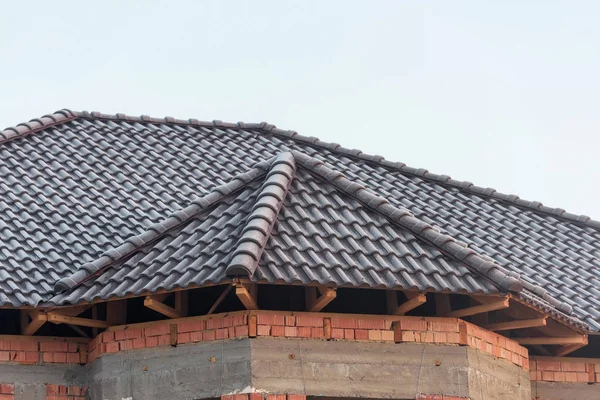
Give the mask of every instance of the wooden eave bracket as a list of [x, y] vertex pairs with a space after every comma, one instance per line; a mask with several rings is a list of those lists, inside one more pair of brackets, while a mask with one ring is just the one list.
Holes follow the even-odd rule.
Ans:
[[572, 335], [574, 336], [556, 337], [515, 337], [511, 339], [517, 342], [522, 345], [562, 345], [566, 346], [571, 345], [579, 345], [584, 346], [588, 344], [588, 339], [587, 335]]
[[540, 318], [517, 320], [510, 321], [504, 322], [494, 323], [481, 326], [484, 328], [491, 331], [502, 331], [509, 330], [530, 328], [546, 326], [548, 316], [543, 316], [545, 317]]
[[[337, 293], [335, 288], [319, 287], [306, 287], [306, 303], [307, 311], [312, 312], [319, 312], [337, 297]], [[317, 291], [320, 294], [317, 297]]]
[[40, 311], [34, 311], [30, 313], [31, 321], [24, 328], [22, 333], [29, 336], [33, 335], [47, 320], [48, 322], [48, 315]]
[[257, 310], [258, 308], [256, 297], [257, 287], [256, 283], [235, 283], [236, 294], [245, 307], [249, 310]]
[[210, 315], [214, 313], [214, 312], [217, 308], [227, 296], [233, 287], [233, 285], [227, 285], [227, 286], [211, 307], [207, 313], [207, 315]]
[[506, 308], [510, 306], [508, 297], [507, 297], [500, 300], [492, 301], [485, 304], [470, 307], [448, 312], [441, 315], [443, 317], [454, 317], [459, 318], [488, 312]]
[[180, 318], [183, 316], [181, 312], [176, 309], [166, 305], [162, 301], [167, 297], [168, 293], [164, 293], [166, 294], [147, 296], [144, 300], [144, 306], [168, 317], [173, 319], [176, 318]]
[[397, 297], [397, 292], [392, 290], [387, 291], [387, 295], [388, 313], [395, 315], [404, 315], [408, 312], [417, 307], [425, 303], [427, 300], [425, 293], [417, 292], [405, 292], [406, 297], [407, 295], [408, 300], [398, 306]]

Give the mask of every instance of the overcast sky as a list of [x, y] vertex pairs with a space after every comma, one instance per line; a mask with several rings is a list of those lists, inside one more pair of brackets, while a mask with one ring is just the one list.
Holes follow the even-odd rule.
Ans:
[[201, 1], [5, 2], [0, 13], [0, 129], [64, 108], [112, 113], [253, 122], [267, 121], [285, 129], [289, 129], [436, 172], [580, 214], [600, 219], [598, 150], [600, 126], [600, 1], [276, 1]]

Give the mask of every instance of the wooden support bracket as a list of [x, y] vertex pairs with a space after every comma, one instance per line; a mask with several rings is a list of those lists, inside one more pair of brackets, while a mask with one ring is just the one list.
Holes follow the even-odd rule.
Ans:
[[555, 353], [555, 355], [561, 357], [569, 354], [587, 345], [585, 344], [575, 344], [573, 345], [561, 346]]
[[34, 311], [30, 313], [31, 320], [28, 324], [24, 329], [22, 333], [29, 336], [33, 335], [48, 319], [48, 317], [46, 314], [39, 311]]
[[509, 298], [505, 298], [501, 300], [475, 306], [452, 311], [441, 316], [448, 317], [454, 317], [459, 318], [478, 314], [492, 311], [507, 308], [509, 307]]
[[175, 297], [175, 310], [183, 317], [187, 316], [188, 314], [188, 291], [186, 290], [182, 290], [174, 293]]
[[147, 296], [144, 300], [144, 306], [166, 316], [170, 318], [179, 318], [183, 316], [175, 309], [162, 303], [156, 296]]
[[423, 304], [427, 301], [426, 295], [423, 293], [417, 293], [405, 292], [406, 296], [409, 297], [407, 301], [397, 307], [393, 314], [398, 315], [404, 315], [411, 310]]
[[548, 317], [546, 316], [541, 318], [521, 320], [517, 320], [504, 322], [494, 323], [482, 326], [484, 328], [488, 330], [495, 331], [500, 331], [517, 329], [521, 329], [546, 326], [546, 321]]
[[[317, 288], [306, 288], [310, 290], [314, 289], [313, 293], [314, 293], [316, 298], [313, 298], [313, 295], [308, 295], [307, 291], [307, 310], [311, 312], [318, 312], [322, 310], [325, 306], [335, 299], [337, 294], [335, 289], [329, 288], [319, 287]], [[319, 297], [316, 297], [316, 291], [318, 291], [320, 295]]]
[[111, 325], [105, 321], [74, 317], [57, 314], [51, 312], [47, 314], [47, 320], [55, 324], [69, 324], [77, 326], [83, 326], [95, 328], [107, 328]]
[[256, 298], [256, 284], [243, 284], [239, 283], [235, 285], [236, 287], [236, 294], [240, 300], [248, 310], [254, 310], [258, 309]]
[[522, 345], [588, 345], [588, 340], [587, 335], [573, 335], [575, 336], [559, 337], [515, 337], [511, 339], [517, 342]]
[[227, 296], [231, 290], [233, 286], [234, 285], [227, 285], [227, 286], [212, 306], [207, 313], [207, 315], [214, 313], [217, 308]]

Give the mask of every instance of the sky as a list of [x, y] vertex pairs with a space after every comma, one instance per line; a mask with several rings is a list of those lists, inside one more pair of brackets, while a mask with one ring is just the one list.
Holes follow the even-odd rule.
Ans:
[[596, 1], [309, 1], [105, 1], [101, 3], [65, 1], [7, 2], [0, 13], [0, 129], [62, 109], [211, 120], [258, 122], [263, 121], [393, 160], [498, 190], [600, 220], [599, 182], [600, 108], [600, 3]]

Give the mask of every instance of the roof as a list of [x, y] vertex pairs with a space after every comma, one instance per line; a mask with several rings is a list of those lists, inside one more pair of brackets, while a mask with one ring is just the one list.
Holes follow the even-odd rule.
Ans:
[[[417, 258], [436, 260], [463, 270], [455, 275], [434, 263], [426, 268], [434, 268], [422, 283], [448, 277], [456, 278], [447, 289], [471, 291], [510, 290], [511, 284], [523, 298], [536, 302], [583, 320], [594, 330], [600, 330], [600, 286], [599, 275], [600, 235], [598, 222], [476, 186], [420, 170], [307, 137], [266, 124], [236, 124], [115, 115], [64, 111], [0, 132], [0, 218], [0, 303], [16, 306], [42, 304], [53, 298], [55, 282], [87, 274], [83, 266], [122, 259], [110, 252], [134, 237], [149, 235], [149, 227], [187, 207], [254, 168], [281, 153], [292, 152], [296, 165], [305, 156], [310, 161], [295, 172], [287, 195], [254, 275], [268, 280], [293, 281], [295, 268], [270, 268], [267, 259], [284, 256], [298, 266], [308, 255], [290, 247], [284, 239], [295, 227], [287, 221], [295, 221], [292, 210], [300, 214], [303, 209], [285, 204], [308, 196], [319, 205], [325, 196], [337, 207], [352, 209], [357, 200], [375, 222], [376, 213], [389, 222], [394, 219], [360, 199], [360, 193], [386, 201], [384, 209], [393, 209], [415, 220], [412, 228], [393, 222], [396, 235], [408, 243], [420, 243]], [[342, 173], [350, 183], [363, 187], [358, 194], [345, 192], [330, 179]], [[192, 221], [168, 233], [183, 242]], [[253, 201], [226, 196], [231, 206], [247, 207]], [[126, 262], [154, 254], [146, 244]], [[117, 278], [126, 276], [129, 270], [124, 268], [111, 268]], [[75, 291], [93, 286], [90, 278], [76, 285]], [[382, 286], [393, 283], [386, 278], [381, 283], [374, 279], [367, 285]], [[328, 176], [319, 175], [320, 165], [336, 173]], [[452, 241], [435, 242], [436, 232]], [[104, 270], [99, 279], [108, 279], [110, 270]], [[229, 244], [218, 243], [231, 255]], [[304, 183], [297, 196], [292, 189]], [[306, 240], [312, 247], [317, 244], [311, 237]], [[451, 245], [455, 252], [445, 250], [443, 245]], [[209, 220], [217, 215], [203, 214]], [[465, 283], [469, 275], [475, 282]], [[335, 204], [343, 196], [343, 205]], [[444, 256], [433, 256], [435, 250]], [[344, 230], [338, 225], [334, 232]]]
[[442, 292], [495, 294], [509, 290], [521, 290], [520, 282], [494, 263], [483, 261], [471, 252], [466, 257], [468, 264], [479, 267], [478, 274], [443, 250], [463, 252], [464, 248], [416, 219], [408, 211], [398, 209], [365, 188], [349, 181], [340, 174], [321, 165], [321, 176], [315, 171], [318, 161], [298, 153], [284, 152], [244, 173], [183, 209], [175, 212], [167, 219], [82, 267], [70, 277], [57, 282], [56, 292], [66, 292], [50, 300], [55, 304], [73, 303], [131, 295], [233, 281], [233, 277], [247, 277], [256, 282], [315, 284], [339, 287], [372, 287]]

